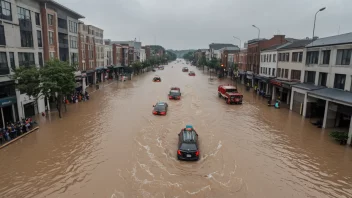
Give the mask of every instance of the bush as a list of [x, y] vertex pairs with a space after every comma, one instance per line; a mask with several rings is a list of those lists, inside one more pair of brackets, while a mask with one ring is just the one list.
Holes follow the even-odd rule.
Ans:
[[347, 144], [348, 136], [348, 132], [334, 131], [330, 133], [331, 138], [332, 137], [342, 145], [343, 145]]

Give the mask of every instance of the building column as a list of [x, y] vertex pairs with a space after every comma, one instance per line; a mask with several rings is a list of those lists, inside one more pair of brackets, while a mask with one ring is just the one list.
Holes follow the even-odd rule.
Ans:
[[290, 103], [291, 93], [292, 92], [288, 92], [287, 98], [287, 102], [286, 100], [287, 104], [290, 104], [289, 101]]
[[50, 105], [49, 98], [47, 98], [47, 110], [50, 111]]
[[304, 118], [306, 117], [307, 107], [307, 99], [308, 95], [306, 92], [305, 94], [303, 106], [303, 113], [302, 114]]
[[323, 124], [322, 128], [326, 128], [326, 124], [327, 120], [328, 112], [329, 101], [327, 99], [326, 102], [324, 113]]
[[293, 89], [291, 89], [291, 93], [290, 104], [290, 109], [292, 112], [293, 104], [293, 99], [294, 93]]
[[86, 78], [88, 77], [82, 77], [82, 91], [84, 94], [87, 86], [86, 83]]
[[269, 85], [270, 84], [266, 83], [266, 95], [268, 95], [269, 91]]
[[272, 100], [275, 100], [276, 98], [276, 88], [277, 87], [273, 86], [272, 95]]
[[6, 127], [4, 119], [3, 108], [1, 106], [1, 113], [3, 125], [4, 129]]
[[348, 143], [350, 146], [352, 139], [352, 115], [351, 117], [350, 124], [348, 136]]
[[16, 121], [16, 117], [14, 104], [10, 105], [12, 106], [13, 120], [15, 124]]

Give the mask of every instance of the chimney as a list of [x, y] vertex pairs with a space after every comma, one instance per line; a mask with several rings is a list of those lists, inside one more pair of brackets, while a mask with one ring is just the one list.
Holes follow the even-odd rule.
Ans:
[[272, 37], [276, 40], [279, 40], [280, 44], [285, 43], [286, 39], [285, 41], [285, 35], [274, 35], [274, 37]]

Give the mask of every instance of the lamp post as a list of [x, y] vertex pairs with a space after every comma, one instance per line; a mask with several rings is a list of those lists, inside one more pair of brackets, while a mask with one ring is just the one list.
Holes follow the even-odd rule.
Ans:
[[326, 7], [324, 7], [320, 9], [316, 12], [314, 19], [313, 30], [313, 35], [312, 39], [314, 42], [314, 38], [315, 34], [314, 36], [315, 30], [316, 17], [318, 13], [326, 9]]
[[240, 39], [237, 37], [233, 36], [233, 38], [238, 39], [240, 41], [240, 45], [239, 47], [241, 50], [241, 39]]
[[252, 26], [258, 30], [258, 41], [259, 43], [260, 34], [260, 30], [257, 26], [253, 25]]

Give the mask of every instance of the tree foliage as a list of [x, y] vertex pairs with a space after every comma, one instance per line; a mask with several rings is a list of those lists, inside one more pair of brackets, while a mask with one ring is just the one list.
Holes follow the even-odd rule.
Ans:
[[68, 63], [55, 59], [54, 59], [47, 62], [44, 67], [39, 69], [34, 66], [26, 67], [21, 67], [15, 70], [14, 78], [17, 82], [16, 86], [21, 92], [26, 94], [37, 99], [42, 96], [48, 97], [52, 96], [56, 98], [56, 104], [59, 114], [60, 119], [61, 117], [61, 105], [64, 97], [70, 94], [74, 91], [75, 87], [75, 78], [74, 74], [75, 68]]
[[192, 51], [187, 52], [189, 53], [184, 54], [183, 58], [186, 60], [190, 61], [194, 60], [194, 52]]

